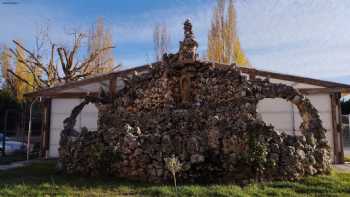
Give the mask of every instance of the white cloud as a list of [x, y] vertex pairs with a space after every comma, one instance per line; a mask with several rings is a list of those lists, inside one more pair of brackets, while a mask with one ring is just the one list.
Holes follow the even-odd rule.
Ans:
[[349, 76], [350, 72], [347, 65], [350, 60], [348, 53], [350, 50], [350, 34], [345, 32], [350, 32], [350, 26], [347, 24], [350, 17], [350, 2], [345, 0], [341, 1], [329, 0], [305, 1], [300, 0], [288, 1], [267, 0], [265, 1], [250, 1], [239, 3], [237, 7], [238, 9], [239, 32], [242, 45], [251, 61], [256, 67], [281, 72], [288, 73], [317, 78], [322, 78], [335, 79], [342, 76]]
[[[258, 68], [318, 78], [337, 79], [344, 81], [344, 76], [350, 76], [347, 66], [350, 59], [350, 27], [347, 23], [350, 18], [350, 1], [342, 0], [315, 0], [311, 1], [299, 0], [286, 1], [272, 0], [257, 1], [237, 1], [238, 19], [238, 29], [242, 46], [245, 50], [250, 61]], [[183, 37], [182, 24], [187, 17], [193, 20], [194, 31], [200, 46], [200, 51], [205, 51], [207, 43], [207, 34], [210, 24], [212, 7], [215, 1], [197, 0], [188, 7], [186, 1], [177, 1], [178, 6], [165, 9], [152, 9], [124, 17], [118, 14], [114, 15], [104, 16], [112, 29], [113, 36], [117, 44], [117, 60], [126, 66], [130, 65], [134, 66], [152, 62], [153, 55], [152, 35], [154, 24], [158, 22], [165, 22], [168, 26], [171, 33], [171, 51], [175, 52], [178, 48], [178, 42]], [[69, 38], [64, 29], [76, 28], [85, 29], [90, 25], [86, 17], [80, 18], [62, 8], [58, 7], [53, 9], [43, 5], [24, 4], [11, 8], [0, 6], [0, 24], [2, 28], [0, 35], [0, 42], [8, 43], [10, 39], [19, 38], [31, 43], [34, 35], [36, 24], [49, 19], [52, 23], [51, 33], [53, 38], [61, 42]]]

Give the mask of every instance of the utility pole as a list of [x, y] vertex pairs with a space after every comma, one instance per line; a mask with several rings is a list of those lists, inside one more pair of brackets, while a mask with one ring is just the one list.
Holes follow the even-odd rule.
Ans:
[[30, 113], [28, 130], [27, 143], [27, 160], [29, 160], [30, 150], [30, 143], [32, 124], [32, 109], [35, 102], [37, 102], [38, 98], [40, 102], [41, 101], [41, 97], [36, 97], [32, 102], [30, 106]]

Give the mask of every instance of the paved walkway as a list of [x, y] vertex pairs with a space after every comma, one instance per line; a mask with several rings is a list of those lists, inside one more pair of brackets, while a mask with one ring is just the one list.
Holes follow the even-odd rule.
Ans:
[[350, 163], [347, 163], [343, 164], [339, 164], [333, 165], [336, 170], [345, 171], [346, 172], [350, 172]]
[[28, 160], [24, 161], [20, 161], [16, 162], [6, 165], [0, 165], [0, 171], [3, 170], [8, 170], [20, 167], [23, 167], [31, 164], [35, 162], [40, 162], [40, 160], [31, 160], [27, 161]]
[[[45, 160], [39, 160], [35, 159], [37, 160], [21, 161], [16, 162], [6, 165], [0, 165], [0, 171], [14, 169], [19, 167], [23, 167], [29, 165], [33, 163], [41, 162]], [[350, 172], [350, 163], [347, 163], [343, 164], [338, 164], [332, 166], [337, 170], [348, 172]]]

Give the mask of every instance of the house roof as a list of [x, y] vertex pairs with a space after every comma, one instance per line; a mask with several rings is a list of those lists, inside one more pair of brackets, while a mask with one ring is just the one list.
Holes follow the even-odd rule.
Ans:
[[[350, 93], [350, 85], [346, 84], [328, 81], [299, 76], [268, 71], [259, 69], [252, 68], [248, 68], [240, 67], [241, 72], [247, 74], [251, 76], [259, 76], [282, 80], [290, 81], [320, 86], [324, 88], [317, 88], [317, 91], [313, 88], [309, 88], [301, 89], [305, 91], [304, 92], [331, 92]], [[69, 82], [64, 84], [60, 84], [50, 88], [47, 88], [25, 94], [25, 97], [48, 96], [46, 97], [54, 96], [56, 92], [73, 88], [88, 84], [105, 80], [109, 80], [118, 77], [122, 77], [136, 72], [140, 72], [145, 71], [155, 65], [160, 64], [160, 62], [156, 62], [154, 63], [140, 66], [129, 69], [118, 71], [113, 72], [105, 74], [97, 75], [82, 80]], [[219, 66], [227, 66], [227, 65], [216, 63], [212, 63]]]
[[52, 93], [58, 91], [64, 90], [92, 83], [111, 79], [117, 77], [121, 77], [134, 72], [140, 72], [146, 70], [156, 63], [152, 64], [149, 64], [132, 68], [119, 71], [115, 71], [110, 73], [102, 74], [93, 76], [82, 80], [69, 82], [68, 83], [60, 84], [50, 88], [47, 88], [25, 94], [25, 98], [26, 97], [45, 96], [48, 93]]
[[244, 73], [257, 75], [261, 76], [264, 76], [282, 80], [293, 81], [297, 82], [310, 84], [318, 86], [326, 87], [331, 88], [350, 88], [350, 85], [348, 84], [334, 82], [323, 80], [305, 77], [287, 74], [280, 73], [269, 71], [259, 69], [249, 68], [243, 68], [243, 67], [239, 69]]

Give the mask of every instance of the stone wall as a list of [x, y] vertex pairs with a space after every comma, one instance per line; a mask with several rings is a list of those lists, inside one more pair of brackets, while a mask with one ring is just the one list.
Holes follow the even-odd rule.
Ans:
[[[117, 177], [154, 182], [168, 181], [171, 177], [165, 166], [164, 158], [175, 155], [184, 166], [178, 176], [179, 180], [191, 182], [234, 182], [243, 183], [276, 179], [291, 180], [307, 175], [328, 173], [330, 168], [329, 148], [325, 139], [325, 132], [317, 111], [306, 97], [290, 86], [271, 83], [267, 80], [247, 80], [235, 65], [222, 65], [199, 61], [195, 52], [197, 46], [187, 22], [184, 41], [180, 43], [180, 51], [176, 54], [164, 55], [162, 63], [156, 64], [143, 74], [131, 74], [123, 79], [126, 87], [113, 96], [102, 92], [99, 97], [89, 97], [80, 105], [74, 109], [71, 116], [64, 121], [65, 128], [62, 133], [59, 150], [62, 167], [65, 172], [94, 176], [99, 175], [111, 175]], [[265, 98], [283, 98], [296, 105], [303, 119], [301, 127], [304, 136], [293, 136], [275, 131], [273, 127], [266, 124], [256, 116], [256, 103]], [[98, 131], [83, 130], [80, 134], [73, 129], [75, 119], [83, 106], [90, 102], [95, 103], [99, 111]]]

